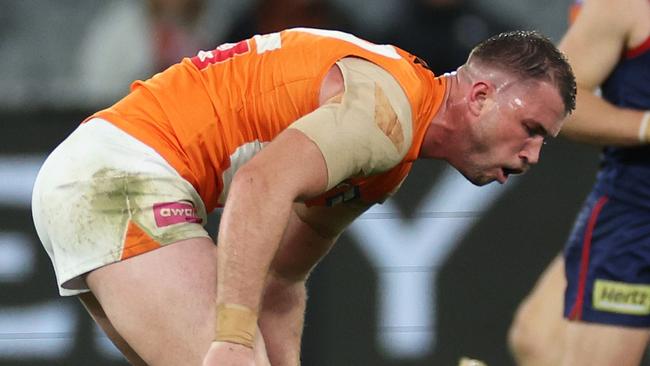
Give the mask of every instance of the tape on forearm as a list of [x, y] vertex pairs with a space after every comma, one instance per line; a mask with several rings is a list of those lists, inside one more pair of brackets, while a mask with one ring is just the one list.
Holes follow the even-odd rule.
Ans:
[[217, 311], [216, 332], [215, 341], [220, 341], [240, 344], [253, 349], [254, 338], [257, 328], [257, 314], [252, 310], [245, 306], [236, 304], [226, 304], [222, 303], [217, 305]]
[[650, 129], [648, 129], [648, 125], [650, 121], [650, 111], [646, 111], [643, 115], [639, 129], [638, 135], [640, 143], [648, 143], [650, 140]]

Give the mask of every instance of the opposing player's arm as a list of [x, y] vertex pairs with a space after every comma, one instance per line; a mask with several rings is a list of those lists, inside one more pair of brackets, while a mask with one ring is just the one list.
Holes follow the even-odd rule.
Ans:
[[645, 112], [616, 107], [593, 93], [613, 70], [626, 46], [630, 44], [639, 14], [647, 15], [647, 4], [643, 4], [643, 0], [586, 0], [577, 18], [562, 40], [559, 47], [567, 56], [573, 68], [578, 86], [577, 107], [561, 131], [561, 136], [585, 143], [611, 145], [636, 145], [640, 143], [639, 130]]

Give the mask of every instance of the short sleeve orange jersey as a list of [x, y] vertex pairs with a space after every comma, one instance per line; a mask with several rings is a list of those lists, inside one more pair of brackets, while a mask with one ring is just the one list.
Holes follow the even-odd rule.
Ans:
[[317, 108], [321, 83], [325, 75], [337, 60], [347, 56], [364, 58], [382, 67], [392, 74], [404, 90], [411, 104], [414, 128], [411, 148], [402, 162], [389, 171], [374, 176], [348, 180], [307, 204], [333, 204], [351, 199], [360, 199], [368, 203], [383, 201], [404, 179], [418, 154], [427, 125], [438, 109], [444, 94], [446, 85], [444, 78], [437, 78], [414, 56], [393, 46], [373, 44], [343, 32], [303, 28], [297, 28], [275, 33], [255, 36], [241, 42], [224, 44], [211, 51], [200, 51], [196, 57], [188, 58], [145, 81], [135, 81], [131, 87], [131, 93], [111, 107], [92, 116], [105, 119], [153, 148], [196, 188], [209, 212], [224, 204], [230, 183], [236, 170], [297, 119]]

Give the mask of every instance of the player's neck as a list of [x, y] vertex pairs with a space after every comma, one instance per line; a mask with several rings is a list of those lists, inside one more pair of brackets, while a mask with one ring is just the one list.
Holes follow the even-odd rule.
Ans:
[[450, 73], [446, 73], [440, 77], [446, 78], [446, 84], [445, 93], [440, 108], [433, 117], [428, 127], [419, 153], [418, 158], [435, 159], [444, 159], [446, 155], [449, 151], [448, 144], [452, 135], [457, 129], [455, 123], [460, 117], [457, 101], [462, 99], [462, 93], [457, 71]]

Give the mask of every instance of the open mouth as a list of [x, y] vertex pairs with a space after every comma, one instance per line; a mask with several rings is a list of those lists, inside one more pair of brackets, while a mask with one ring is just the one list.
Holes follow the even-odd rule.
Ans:
[[506, 178], [510, 175], [515, 175], [520, 174], [524, 172], [524, 170], [520, 169], [513, 169], [504, 167], [502, 170], [503, 170], [503, 173]]

